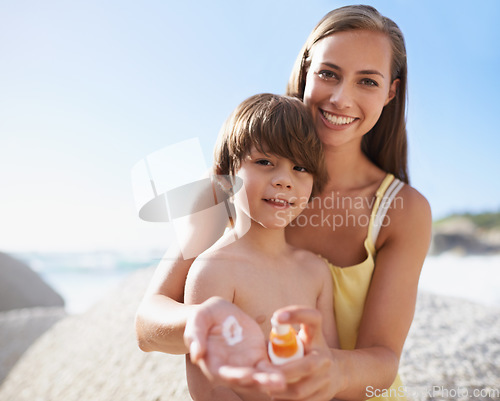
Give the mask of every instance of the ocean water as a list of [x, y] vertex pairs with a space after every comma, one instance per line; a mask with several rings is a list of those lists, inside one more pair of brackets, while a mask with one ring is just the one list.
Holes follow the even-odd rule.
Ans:
[[30, 253], [14, 254], [13, 256], [25, 262], [41, 276], [43, 280], [62, 296], [65, 301], [65, 308], [68, 313], [73, 314], [83, 313], [105, 296], [119, 286], [122, 281], [134, 271], [158, 264], [165, 251], [153, 250], [152, 251], [127, 253], [123, 252], [104, 252], [66, 253]]
[[[83, 313], [108, 293], [118, 287], [122, 281], [135, 270], [158, 264], [164, 251], [153, 250], [149, 252], [137, 253], [102, 252], [78, 253], [31, 253], [13, 255], [28, 264], [65, 299], [67, 312], [73, 314]], [[500, 306], [500, 255], [476, 256], [462, 256], [451, 254], [444, 254], [437, 256], [428, 256], [424, 264], [419, 284], [419, 289], [434, 293], [462, 298], [489, 305]]]

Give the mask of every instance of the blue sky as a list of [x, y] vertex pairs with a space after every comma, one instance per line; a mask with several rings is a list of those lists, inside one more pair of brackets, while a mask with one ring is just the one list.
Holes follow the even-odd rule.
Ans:
[[[95, 1], [0, 1], [0, 251], [43, 250], [143, 249], [166, 246], [171, 234], [166, 225], [142, 222], [137, 218], [130, 177], [131, 168], [148, 154], [188, 138], [199, 138], [207, 163], [211, 162], [212, 148], [221, 124], [233, 108], [246, 97], [259, 92], [283, 93], [294, 59], [313, 26], [327, 11], [351, 2], [341, 1], [297, 0], [237, 2], [231, 1]], [[388, 0], [367, 2], [397, 22], [406, 36], [409, 64], [409, 115], [410, 171], [412, 184], [428, 198], [436, 218], [458, 211], [499, 210], [500, 136], [494, 117], [498, 113], [500, 81], [496, 75], [500, 69], [500, 31], [497, 20], [500, 15], [499, 0], [458, 1], [418, 1]], [[179, 174], [174, 164], [168, 174]]]

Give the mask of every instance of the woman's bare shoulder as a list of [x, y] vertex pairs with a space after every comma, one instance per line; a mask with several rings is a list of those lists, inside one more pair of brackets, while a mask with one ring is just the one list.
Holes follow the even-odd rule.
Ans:
[[409, 219], [417, 217], [424, 218], [424, 217], [431, 218], [431, 209], [428, 201], [418, 190], [407, 184], [402, 188], [393, 201], [390, 210], [395, 212], [395, 216], [399, 216], [406, 219]]
[[407, 236], [410, 231], [415, 238], [427, 237], [430, 235], [432, 220], [432, 215], [430, 205], [427, 199], [417, 190], [406, 183], [393, 200], [387, 212], [385, 220], [377, 244], [383, 243], [389, 238], [396, 236]]

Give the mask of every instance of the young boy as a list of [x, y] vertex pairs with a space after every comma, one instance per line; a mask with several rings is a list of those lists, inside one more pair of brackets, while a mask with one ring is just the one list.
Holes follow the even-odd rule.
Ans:
[[[233, 196], [236, 217], [234, 226], [210, 248], [199, 256], [190, 268], [185, 287], [185, 303], [198, 304], [213, 296], [219, 296], [233, 303], [258, 322], [266, 338], [271, 330], [270, 318], [275, 310], [290, 305], [301, 305], [316, 308], [321, 312], [324, 337], [330, 347], [338, 346], [333, 307], [332, 276], [326, 263], [316, 255], [286, 244], [284, 228], [303, 211], [313, 194], [320, 191], [326, 180], [321, 143], [316, 135], [310, 113], [299, 99], [269, 94], [261, 94], [250, 97], [237, 107], [221, 130], [215, 152], [215, 171], [222, 186], [231, 188], [231, 182], [241, 180], [243, 185]], [[237, 394], [229, 389], [212, 385], [195, 365], [187, 357], [186, 363], [189, 389], [194, 400], [253, 400], [248, 394]], [[258, 400], [269, 399], [263, 393]]]

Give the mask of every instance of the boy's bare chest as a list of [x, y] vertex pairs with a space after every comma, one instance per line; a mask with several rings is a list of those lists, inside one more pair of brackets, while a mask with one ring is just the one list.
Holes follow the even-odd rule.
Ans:
[[301, 305], [316, 308], [316, 304], [320, 289], [320, 283], [314, 278], [314, 274], [307, 274], [307, 269], [295, 268], [291, 268], [287, 266], [264, 268], [264, 265], [257, 269], [252, 269], [252, 274], [246, 274], [242, 282], [238, 283], [235, 295], [234, 303], [255, 319], [262, 328], [265, 333], [269, 332], [271, 327], [270, 320], [273, 313], [278, 309], [286, 306], [295, 305]]

